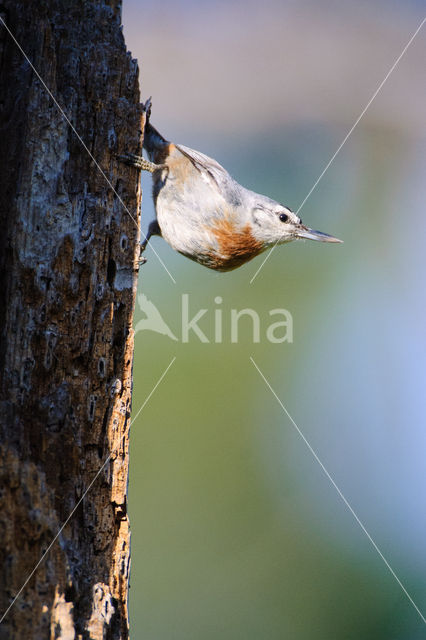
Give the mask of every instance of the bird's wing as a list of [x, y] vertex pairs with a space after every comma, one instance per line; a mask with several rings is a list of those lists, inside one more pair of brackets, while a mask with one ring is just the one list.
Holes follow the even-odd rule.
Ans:
[[175, 145], [180, 152], [188, 158], [191, 162], [201, 173], [205, 174], [207, 173], [216, 183], [220, 188], [225, 180], [229, 181], [230, 177], [228, 173], [218, 162], [202, 153], [182, 145]]

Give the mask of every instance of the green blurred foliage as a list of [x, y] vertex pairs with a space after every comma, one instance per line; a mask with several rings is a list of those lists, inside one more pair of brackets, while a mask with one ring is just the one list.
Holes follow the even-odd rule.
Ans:
[[[212, 272], [172, 252], [162, 239], [154, 238], [153, 245], [177, 281], [173, 284], [150, 249], [140, 275], [140, 289], [156, 306], [178, 340], [147, 330], [136, 334], [133, 413], [137, 412], [172, 359], [177, 358], [131, 428], [130, 512], [132, 531], [132, 570], [130, 603], [133, 637], [154, 640], [318, 639], [413, 640], [424, 636], [422, 621], [251, 362], [252, 356], [420, 608], [426, 600], [423, 559], [419, 542], [426, 528], [419, 506], [424, 484], [416, 453], [420, 440], [416, 430], [424, 404], [419, 393], [425, 380], [415, 357], [425, 349], [421, 336], [425, 311], [418, 299], [423, 257], [420, 233], [401, 233], [401, 214], [409, 209], [412, 228], [421, 229], [421, 142], [378, 124], [360, 128], [300, 213], [308, 225], [343, 238], [342, 247], [300, 242], [275, 249], [256, 279], [250, 283], [264, 256], [227, 275]], [[239, 181], [296, 209], [347, 132], [343, 127], [306, 125], [245, 137], [238, 145], [216, 140], [201, 150], [218, 158]], [[294, 342], [273, 345], [264, 337], [271, 309], [289, 309], [294, 320]], [[191, 311], [208, 310], [199, 325], [211, 341], [205, 345], [193, 334], [187, 344], [180, 341], [182, 293], [188, 294]], [[254, 308], [261, 318], [262, 340], [254, 345], [249, 319], [241, 320], [238, 344], [230, 343], [230, 309]], [[214, 342], [216, 310], [222, 310], [223, 342]], [[138, 309], [134, 325], [144, 316]]]

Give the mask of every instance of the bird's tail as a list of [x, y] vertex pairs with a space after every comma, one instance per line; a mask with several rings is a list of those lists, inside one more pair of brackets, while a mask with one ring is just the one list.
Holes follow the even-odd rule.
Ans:
[[169, 142], [151, 125], [150, 120], [152, 103], [150, 97], [143, 105], [143, 109], [146, 114], [145, 128], [144, 130], [143, 147], [147, 152], [150, 160], [157, 164], [161, 164], [166, 156], [168, 155]]

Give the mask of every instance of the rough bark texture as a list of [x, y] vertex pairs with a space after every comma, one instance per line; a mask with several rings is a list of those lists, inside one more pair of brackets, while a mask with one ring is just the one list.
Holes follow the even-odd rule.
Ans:
[[102, 471], [0, 625], [0, 638], [123, 639], [128, 638], [127, 599], [129, 564], [129, 526], [126, 510], [129, 417], [131, 398], [133, 343], [132, 320], [136, 291], [140, 192], [137, 172], [117, 163], [116, 154], [140, 150], [142, 122], [139, 96], [137, 64], [126, 51], [121, 29], [121, 3], [117, 0], [26, 0], [4, 0], [0, 5], [2, 17], [66, 113], [132, 215], [132, 219], [2, 25], [0, 29], [0, 177], [0, 385], [0, 538], [0, 618], [103, 465]]

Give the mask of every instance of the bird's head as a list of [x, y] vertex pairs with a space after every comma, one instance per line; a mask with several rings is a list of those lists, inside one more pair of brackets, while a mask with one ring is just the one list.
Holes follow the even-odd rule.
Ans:
[[302, 224], [301, 218], [287, 207], [265, 197], [255, 202], [251, 212], [252, 224], [251, 224], [253, 236], [266, 247], [291, 241], [297, 239], [307, 239], [324, 242], [335, 243], [341, 243], [342, 241], [332, 236], [322, 232], [314, 230]]

